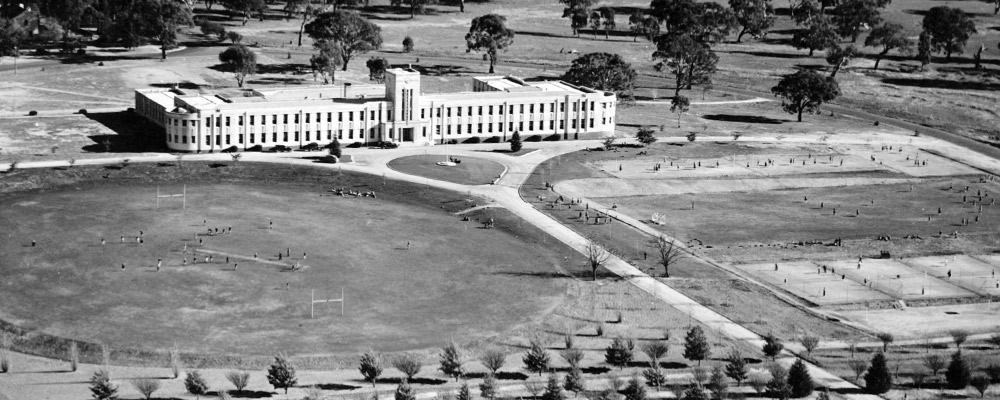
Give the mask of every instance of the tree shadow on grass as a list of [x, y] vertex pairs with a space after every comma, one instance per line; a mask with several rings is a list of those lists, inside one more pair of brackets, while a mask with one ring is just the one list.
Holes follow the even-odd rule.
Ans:
[[[528, 379], [528, 377], [525, 373], [518, 372], [498, 371], [495, 377], [500, 380], [516, 380], [523, 381]], [[486, 373], [484, 372], [467, 373], [464, 377], [471, 379], [481, 379], [485, 377]]]
[[702, 118], [715, 121], [730, 122], [764, 124], [781, 124], [789, 120], [780, 120], [762, 116], [748, 115], [717, 114], [716, 114], [702, 116]]
[[[274, 392], [259, 391], [244, 390], [239, 392], [235, 391], [228, 391], [229, 396], [232, 398], [244, 398], [248, 399], [267, 398], [273, 397]], [[217, 396], [218, 392], [213, 393]], [[209, 395], [213, 395], [210, 392]]]
[[[345, 391], [359, 389], [363, 387], [359, 386], [349, 385], [333, 383], [327, 384], [318, 384], [314, 386], [320, 390], [329, 391]], [[307, 386], [298, 386], [304, 388], [308, 388], [314, 385], [309, 385]]]
[[801, 54], [777, 53], [776, 52], [760, 51], [734, 50], [728, 51], [719, 51], [723, 53], [738, 54], [743, 54], [750, 55], [758, 57], [766, 57], [775, 58], [792, 59], [811, 58], [806, 51]]
[[87, 152], [110, 152], [114, 153], [127, 152], [167, 152], [163, 137], [163, 129], [132, 112], [126, 111], [118, 111], [116, 112], [86, 113], [86, 117], [103, 125], [117, 134], [111, 135], [92, 135], [88, 137], [95, 143], [85, 146], [81, 149]]
[[941, 79], [898, 78], [885, 78], [882, 83], [904, 86], [941, 89], [960, 90], [991, 91], [1000, 90], [1000, 84], [977, 81], [957, 81]]

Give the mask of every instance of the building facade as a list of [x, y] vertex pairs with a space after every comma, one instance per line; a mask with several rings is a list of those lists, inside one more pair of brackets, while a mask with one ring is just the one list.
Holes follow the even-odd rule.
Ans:
[[616, 94], [573, 85], [560, 81], [526, 82], [516, 78], [491, 76], [474, 78], [473, 92], [438, 94], [421, 94], [420, 73], [411, 69], [391, 69], [386, 72], [386, 85], [364, 85], [322, 86], [260, 90], [244, 90], [213, 94], [189, 93], [182, 89], [137, 89], [135, 111], [163, 128], [168, 149], [190, 152], [217, 151], [235, 146], [241, 150], [260, 145], [265, 148], [280, 145], [299, 147], [312, 143], [324, 145], [336, 138], [343, 144], [383, 142], [427, 144], [461, 142], [473, 137], [485, 140], [494, 136], [505, 141], [516, 131], [523, 137], [560, 135], [562, 139], [603, 137], [615, 132]]

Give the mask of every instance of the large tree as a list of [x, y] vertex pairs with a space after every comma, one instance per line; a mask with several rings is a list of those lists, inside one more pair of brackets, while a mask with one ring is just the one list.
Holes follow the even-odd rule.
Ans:
[[865, 383], [866, 389], [869, 393], [877, 395], [888, 392], [892, 386], [892, 377], [889, 370], [884, 352], [879, 352], [874, 355], [872, 359], [871, 364], [865, 376]]
[[654, 16], [661, 21], [664, 25], [667, 34], [678, 34], [688, 32], [692, 26], [696, 23], [696, 16], [699, 8], [698, 3], [693, 0], [652, 0], [650, 7], [650, 14]]
[[344, 11], [333, 11], [319, 14], [313, 21], [305, 25], [305, 32], [314, 40], [324, 40], [339, 44], [341, 51], [341, 57], [343, 61], [342, 70], [346, 71], [349, 61], [356, 55], [379, 49], [383, 43], [380, 27], [363, 18], [356, 13]]
[[817, 0], [793, 0], [790, 7], [793, 19], [797, 25], [807, 24], [816, 18], [824, 17], [822, 4]]
[[697, 40], [703, 43], [716, 43], [721, 41], [739, 26], [739, 22], [731, 9], [717, 3], [709, 2], [704, 3], [697, 3], [694, 18], [694, 24], [688, 28], [688, 32]]
[[473, 19], [471, 25], [469, 32], [465, 37], [468, 51], [483, 51], [490, 62], [489, 73], [494, 73], [494, 67], [499, 56], [499, 52], [503, 51], [513, 43], [515, 32], [505, 26], [506, 21], [506, 17], [496, 14], [487, 14]]
[[833, 17], [833, 22], [839, 35], [844, 38], [850, 38], [852, 42], [856, 42], [861, 32], [864, 27], [872, 27], [881, 23], [880, 6], [878, 0], [842, 0], [837, 7]]
[[938, 6], [930, 9], [924, 17], [922, 22], [923, 30], [930, 35], [930, 44], [933, 52], [944, 52], [949, 62], [953, 53], [961, 54], [967, 41], [971, 34], [977, 33], [974, 20], [960, 9], [943, 6]]
[[[415, 14], [419, 13], [423, 13], [424, 7], [431, 4], [436, 4], [437, 0], [390, 0], [390, 5], [398, 7], [403, 7], [404, 3], [408, 4], [411, 19], [415, 18]], [[461, 6], [464, 8], [464, 5]]]
[[773, 25], [775, 21], [775, 12], [770, 0], [730, 0], [729, 3], [737, 21], [740, 25], [741, 29], [737, 37], [737, 43], [741, 42], [742, 38], [745, 34], [749, 34], [754, 38], [758, 38], [766, 36], [767, 32]]
[[826, 17], [819, 17], [811, 20], [806, 28], [798, 31], [793, 35], [792, 44], [796, 49], [808, 49], [811, 57], [816, 50], [821, 50], [837, 45], [838, 39], [837, 33]]
[[246, 75], [252, 75], [256, 73], [256, 55], [246, 46], [241, 44], [237, 44], [231, 46], [219, 54], [219, 60], [229, 69], [234, 73], [239, 87], [243, 87], [244, 82]]
[[[686, 256], [681, 246], [672, 240], [660, 235], [651, 241], [656, 250], [659, 257], [658, 261], [660, 265], [664, 267], [664, 272], [663, 277], [670, 277], [669, 272], [669, 268], [681, 259]], [[672, 110], [679, 107], [685, 110], [689, 104], [685, 105], [679, 99], [684, 96], [675, 96], [675, 100], [672, 105]]]
[[293, 0], [286, 3], [285, 11], [289, 13], [296, 13], [301, 14], [301, 20], [298, 35], [298, 40], [297, 44], [300, 48], [302, 45], [302, 39], [306, 25], [320, 14], [337, 9], [327, 5], [314, 5], [308, 0]]
[[797, 359], [790, 368], [788, 374], [788, 383], [791, 389], [791, 397], [796, 398], [806, 397], [812, 394], [814, 389], [815, 385], [802, 359]]
[[687, 360], [697, 361], [700, 366], [702, 360], [708, 359], [711, 352], [711, 346], [701, 327], [699, 326], [694, 326], [686, 333], [683, 357]]
[[784, 76], [771, 90], [774, 95], [783, 98], [782, 106], [785, 111], [792, 114], [797, 114], [799, 123], [802, 121], [802, 113], [816, 111], [822, 103], [833, 100], [840, 95], [840, 89], [835, 79], [821, 76], [812, 70], [801, 70], [796, 73]]
[[657, 36], [659, 35], [660, 27], [659, 21], [654, 17], [646, 14], [640, 11], [636, 11], [631, 14], [629, 18], [630, 30], [633, 34], [635, 42], [638, 36], [641, 36], [651, 41]]
[[828, 49], [827, 52], [826, 61], [831, 65], [832, 69], [830, 76], [830, 78], [834, 78], [839, 71], [849, 63], [851, 59], [858, 57], [861, 53], [852, 45], [841, 48], [840, 46], [834, 46]]
[[[571, 21], [571, 28], [574, 36], [579, 35], [579, 28], [586, 26], [587, 17], [590, 9], [598, 0], [560, 0], [558, 1], [566, 6], [563, 11], [562, 18], [569, 18]], [[582, 19], [582, 26], [580, 23]]]
[[264, 13], [267, 8], [267, 6], [264, 0], [220, 0], [220, 3], [228, 10], [232, 13], [241, 15], [244, 18], [242, 22], [244, 26], [250, 18], [251, 13], [257, 12], [261, 21], [264, 19]]
[[615, 92], [619, 98], [627, 100], [632, 98], [637, 74], [630, 64], [623, 59], [618, 54], [602, 53], [590, 53], [579, 57], [573, 61], [570, 68], [562, 78], [566, 81], [578, 85], [585, 86], [600, 90]]
[[279, 354], [275, 356], [275, 360], [269, 367], [267, 373], [267, 381], [276, 389], [284, 389], [286, 395], [289, 388], [294, 386], [298, 383], [294, 366], [288, 361], [287, 356]]
[[192, 13], [183, 3], [172, 0], [135, 0], [124, 5], [116, 12], [109, 37], [118, 40], [127, 48], [135, 48], [147, 40], [153, 39], [160, 42], [161, 58], [166, 60], [166, 50], [176, 45], [176, 33], [183, 26], [192, 25]]
[[897, 50], [899, 53], [908, 54], [912, 51], [913, 42], [907, 36], [903, 25], [892, 23], [887, 23], [874, 28], [865, 40], [864, 45], [867, 47], [882, 47], [882, 49], [876, 56], [876, 61], [874, 69], [877, 70], [882, 59], [892, 50]]
[[315, 76], [322, 76], [325, 83], [335, 83], [335, 72], [338, 67], [343, 65], [343, 51], [339, 44], [335, 42], [324, 40], [314, 41], [314, 46], [319, 52], [310, 58], [310, 66]]
[[715, 72], [718, 56], [706, 45], [697, 41], [689, 35], [673, 35], [669, 34], [660, 36], [657, 40], [657, 49], [652, 56], [660, 61], [655, 66], [658, 71], [672, 73], [675, 77], [675, 97], [679, 96], [682, 89], [691, 89], [692, 85], [708, 81]]

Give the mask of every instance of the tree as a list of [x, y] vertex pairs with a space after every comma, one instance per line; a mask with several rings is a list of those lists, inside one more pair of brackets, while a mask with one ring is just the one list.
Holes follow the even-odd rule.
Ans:
[[564, 350], [560, 353], [561, 357], [569, 364], [571, 368], [578, 367], [584, 356], [584, 354], [582, 350], [574, 348], [569, 348]]
[[649, 342], [642, 346], [642, 351], [649, 359], [650, 368], [659, 369], [659, 360], [667, 354], [669, 349], [668, 343], [665, 341], [660, 341], [658, 340]]
[[456, 400], [471, 400], [471, 394], [467, 382], [463, 382], [459, 389], [458, 394], [457, 392]]
[[843, 48], [836, 46], [830, 47], [827, 51], [826, 60], [833, 68], [829, 78], [834, 78], [841, 68], [847, 65], [850, 61], [852, 59], [860, 55], [860, 53], [853, 45], [849, 45]]
[[595, 10], [590, 13], [590, 18], [589, 16], [590, 23], [593, 33], [596, 39], [597, 31], [601, 28], [602, 17], [600, 11]]
[[511, 137], [510, 142], [510, 151], [515, 153], [521, 150], [522, 144], [519, 133], [515, 131]]
[[457, 383], [459, 377], [463, 375], [464, 371], [463, 370], [461, 353], [454, 342], [449, 342], [449, 344], [443, 348], [442, 352], [440, 355], [440, 366], [439, 368], [444, 374], [455, 377]]
[[807, 355], [811, 356], [811, 352], [817, 348], [820, 343], [820, 339], [815, 336], [806, 335], [800, 338], [799, 341], [805, 349], [807, 351]]
[[956, 351], [952, 356], [951, 360], [945, 374], [949, 389], [958, 390], [963, 389], [967, 387], [971, 378], [971, 369], [966, 361], [963, 357], [961, 351]]
[[230, 40], [233, 44], [238, 44], [242, 41], [243, 37], [242, 35], [237, 32], [231, 31], [227, 32], [226, 33], [226, 38]]
[[[681, 127], [680, 122], [681, 115], [689, 110], [690, 100], [686, 96], [678, 95], [672, 99], [670, 111], [677, 113], [677, 127], [680, 128]], [[680, 254], [679, 251], [678, 249], [678, 254]], [[661, 262], [663, 261], [661, 257]]]
[[610, 346], [606, 348], [605, 360], [609, 365], [617, 366], [622, 369], [629, 364], [633, 359], [634, 342], [630, 339], [614, 338]]
[[922, 22], [923, 30], [930, 35], [930, 44], [933, 52], [944, 52], [949, 62], [953, 53], [962, 54], [965, 45], [971, 34], [977, 33], [974, 21], [965, 13], [961, 9], [944, 6], [937, 6], [930, 9], [924, 17]]
[[662, 373], [658, 366], [644, 369], [642, 375], [645, 380], [648, 386], [652, 386], [657, 388], [657, 391], [659, 391], [661, 387], [667, 384], [667, 380], [666, 376]]
[[263, 21], [264, 13], [267, 9], [267, 5], [264, 0], [219, 0], [223, 7], [224, 7], [231, 12], [239, 13], [243, 18], [243, 25], [246, 25], [250, 17], [251, 13], [257, 11], [261, 21]]
[[883, 344], [883, 352], [888, 352], [888, 346], [894, 341], [894, 337], [891, 333], [885, 332], [880, 332], [876, 336]]
[[864, 45], [867, 47], [882, 47], [882, 49], [876, 56], [876, 62], [873, 70], [877, 70], [880, 62], [890, 51], [895, 50], [904, 54], [909, 54], [912, 50], [912, 41], [908, 38], [902, 25], [893, 23], [886, 23], [873, 29], [865, 40]]
[[256, 54], [245, 45], [237, 44], [229, 47], [219, 55], [219, 60], [229, 69], [234, 73], [238, 86], [242, 88], [246, 75], [252, 75], [256, 73]]
[[[685, 254], [680, 246], [673, 241], [664, 236], [660, 236], [652, 240], [652, 242], [656, 249], [659, 257], [659, 264], [665, 268], [663, 277], [669, 277], [669, 268], [677, 262], [685, 257]], [[675, 110], [675, 103], [679, 101], [677, 96], [672, 102], [671, 112]], [[683, 107], [682, 112], [687, 110], [687, 104], [678, 104]], [[641, 133], [643, 128], [639, 128]]]
[[656, 142], [655, 132], [652, 128], [645, 126], [640, 127], [636, 135], [637, 141], [644, 145], [650, 145]]
[[339, 141], [335, 136], [332, 142], [330, 143], [328, 153], [333, 156], [337, 157], [338, 159], [341, 158], [342, 154], [341, 146]]
[[811, 70], [801, 70], [793, 74], [784, 76], [771, 91], [775, 96], [783, 98], [782, 107], [787, 113], [798, 115], [798, 121], [802, 122], [802, 112], [814, 112], [818, 110], [820, 105], [834, 99], [840, 95], [839, 86], [834, 78], [823, 77]]
[[549, 375], [546, 387], [541, 397], [541, 400], [564, 400], [565, 398], [558, 377], [554, 373]]
[[627, 386], [624, 388], [623, 393], [625, 396], [625, 400], [646, 400], [647, 394], [644, 386], [640, 378], [637, 374], [633, 374]]
[[799, 25], [807, 24], [815, 18], [819, 18], [823, 17], [823, 9], [818, 0], [796, 0], [791, 7], [792, 17], [798, 26]]
[[604, 248], [592, 241], [589, 241], [585, 249], [588, 259], [588, 263], [592, 271], [593, 280], [597, 281], [597, 270], [609, 259], [610, 255]]
[[334, 83], [336, 70], [343, 63], [342, 50], [340, 45], [334, 42], [324, 40], [314, 41], [314, 45], [320, 52], [310, 57], [310, 66], [314, 75], [314, 80], [319, 76], [323, 77], [325, 83]]
[[657, 71], [670, 73], [675, 76], [675, 90], [674, 97], [679, 96], [682, 89], [691, 89], [692, 85], [707, 82], [715, 72], [718, 56], [707, 46], [697, 41], [689, 35], [661, 35], [657, 40], [657, 48], [652, 57], [660, 60], [655, 66]]
[[974, 376], [970, 381], [971, 386], [973, 386], [977, 391], [981, 393], [981, 397], [985, 397], [985, 393], [989, 387], [991, 382], [989, 378], [985, 376]]
[[783, 367], [776, 363], [772, 363], [768, 368], [771, 378], [766, 385], [766, 391], [770, 396], [782, 400], [786, 400], [792, 395], [792, 389], [788, 382], [788, 372]]
[[191, 394], [196, 395], [199, 399], [201, 395], [208, 394], [209, 386], [198, 370], [188, 372], [184, 382], [186, 390]]
[[848, 361], [848, 365], [854, 373], [856, 382], [860, 380], [860, 377], [865, 371], [868, 367], [868, 362], [864, 360], [860, 359], [853, 358]]
[[579, 393], [585, 391], [585, 380], [579, 367], [572, 366], [565, 377], [564, 384], [564, 390], [575, 392], [573, 393], [578, 396]]
[[722, 367], [717, 365], [713, 368], [712, 373], [706, 386], [713, 394], [713, 399], [718, 400], [722, 400], [726, 399], [729, 387], [728, 383], [725, 379], [725, 375]]
[[793, 35], [792, 44], [796, 49], [809, 49], [809, 56], [813, 55], [815, 51], [831, 47], [837, 45], [837, 34], [827, 18], [815, 18], [810, 21], [805, 29], [799, 30]]
[[865, 376], [865, 386], [867, 391], [872, 394], [880, 394], [885, 393], [891, 389], [892, 385], [892, 378], [887, 364], [886, 357], [884, 352], [879, 352], [873, 356], [870, 366]]
[[851, 39], [852, 43], [856, 42], [863, 28], [867, 26], [873, 27], [881, 23], [882, 19], [879, 11], [880, 7], [879, 1], [875, 0], [840, 0], [833, 17], [833, 23], [836, 27], [837, 33], [842, 37]]
[[110, 382], [110, 375], [107, 371], [102, 369], [95, 372], [89, 381], [89, 388], [95, 400], [113, 400], [117, 399], [118, 387]]
[[482, 382], [479, 386], [480, 392], [482, 397], [491, 400], [495, 397], [498, 392], [498, 384], [494, 374], [492, 372], [485, 375]]
[[945, 367], [945, 360], [940, 355], [936, 354], [927, 354], [923, 359], [924, 366], [931, 370], [933, 376], [936, 376], [937, 373]]
[[404, 378], [400, 381], [394, 394], [394, 400], [416, 400], [416, 390], [409, 384], [407, 379]]
[[369, 79], [378, 83], [384, 83], [386, 70], [389, 68], [389, 62], [385, 58], [379, 57], [371, 57], [366, 63], [366, 65], [369, 70]]
[[813, 381], [802, 359], [797, 359], [790, 368], [788, 374], [788, 383], [791, 388], [791, 397], [796, 398], [806, 397], [812, 394], [815, 386]]
[[709, 400], [709, 397], [705, 393], [701, 386], [696, 386], [685, 390], [684, 390], [680, 400]]
[[599, 53], [588, 53], [577, 58], [573, 61], [570, 68], [561, 78], [565, 81], [577, 85], [604, 91], [613, 91], [620, 99], [629, 100], [633, 98], [633, 92], [637, 74], [630, 64], [622, 59], [619, 54]]
[[525, 366], [528, 371], [538, 373], [540, 377], [541, 374], [549, 369], [551, 359], [540, 338], [536, 336], [531, 339], [529, 348], [523, 357], [522, 360]]
[[327, 41], [338, 44], [341, 50], [342, 70], [346, 71], [349, 61], [356, 55], [379, 49], [382, 45], [381, 28], [353, 12], [339, 11], [320, 13], [316, 18], [305, 26], [305, 32], [315, 41]]
[[364, 379], [372, 384], [374, 390], [377, 378], [382, 374], [383, 370], [380, 357], [370, 349], [361, 356], [359, 363], [359, 372], [363, 375]]
[[160, 389], [160, 383], [158, 380], [146, 378], [142, 378], [131, 381], [136, 390], [144, 396], [148, 400], [150, 399], [153, 393]]
[[919, 35], [917, 50], [917, 59], [920, 63], [920, 71], [922, 72], [926, 66], [931, 63], [931, 35], [925, 31]]
[[469, 32], [465, 37], [467, 46], [467, 51], [483, 51], [489, 60], [490, 64], [489, 73], [494, 73], [494, 68], [500, 52], [508, 48], [513, 42], [515, 34], [513, 30], [509, 29], [505, 26], [506, 21], [506, 17], [496, 14], [488, 14], [473, 19]]
[[740, 386], [742, 382], [746, 380], [748, 376], [747, 365], [746, 359], [739, 350], [734, 349], [727, 358], [727, 363], [725, 369], [725, 375], [736, 381], [738, 386]]
[[219, 42], [225, 40], [227, 32], [223, 26], [219, 23], [211, 21], [205, 21], [200, 24], [200, 29], [203, 34], [207, 36], [216, 36]]
[[496, 374], [498, 370], [502, 368], [505, 363], [506, 355], [501, 350], [494, 348], [490, 348], [483, 353], [480, 357], [480, 361], [492, 374]]
[[616, 24], [615, 19], [616, 15], [614, 9], [605, 5], [594, 10], [600, 15], [600, 19], [602, 23], [601, 28], [602, 26], [607, 40], [609, 37], [609, 31], [616, 29]]
[[239, 394], [241, 392], [249, 385], [250, 374], [247, 372], [229, 372], [226, 376], [227, 380], [233, 384]]
[[780, 339], [775, 336], [771, 333], [769, 333], [763, 338], [765, 342], [762, 348], [762, 351], [765, 356], [770, 357], [774, 361], [777, 355], [779, 355], [783, 349], [784, 345], [781, 343]]
[[288, 389], [297, 383], [297, 379], [295, 375], [295, 368], [288, 360], [286, 355], [279, 354], [274, 357], [274, 361], [269, 367], [267, 373], [267, 381], [276, 389], [284, 389], [286, 395]]
[[694, 19], [694, 24], [689, 27], [686, 32], [703, 44], [708, 44], [720, 42], [739, 26], [739, 22], [731, 9], [717, 3], [711, 2], [701, 2], [696, 4]]
[[285, 11], [289, 13], [297, 13], [301, 14], [301, 18], [298, 36], [297, 46], [302, 47], [302, 38], [305, 30], [305, 26], [319, 15], [325, 12], [332, 11], [329, 5], [314, 5], [308, 0], [291, 0], [286, 3]]
[[741, 42], [742, 38], [745, 34], [749, 34], [754, 38], [764, 37], [773, 25], [776, 19], [774, 10], [770, 0], [730, 0], [729, 4], [741, 28], [737, 38], [737, 43]]
[[683, 355], [684, 358], [690, 360], [697, 361], [700, 366], [701, 361], [706, 359], [709, 357], [711, 350], [710, 345], [701, 327], [699, 326], [693, 326], [687, 333], [685, 340], [685, 349]]
[[567, 5], [564, 9], [562, 17], [571, 19], [571, 28], [574, 36], [579, 36], [579, 28], [587, 26], [587, 18], [590, 7], [597, 2], [595, 0], [560, 0], [560, 3]]
[[414, 41], [410, 36], [406, 36], [403, 40], [402, 43], [403, 47], [403, 51], [406, 53], [411, 53], [414, 49]]
[[954, 329], [947, 332], [952, 338], [956, 346], [956, 349], [960, 349], [962, 344], [968, 339], [969, 333], [968, 331], [961, 329]]
[[120, 18], [115, 21], [114, 35], [111, 35], [123, 41], [127, 48], [135, 48], [142, 40], [155, 39], [160, 42], [161, 59], [166, 59], [166, 50], [176, 45], [176, 34], [181, 27], [192, 25], [192, 12], [181, 2], [170, 0], [138, 0], [129, 3], [122, 12]]
[[651, 41], [659, 34], [660, 28], [659, 22], [655, 17], [647, 15], [641, 11], [634, 11], [629, 18], [630, 30], [633, 34], [634, 41], [636, 41], [637, 37], [641, 36]]

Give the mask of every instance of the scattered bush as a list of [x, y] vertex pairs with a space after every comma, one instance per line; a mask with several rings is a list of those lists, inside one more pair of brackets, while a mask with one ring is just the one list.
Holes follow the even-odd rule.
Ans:
[[217, 40], [221, 42], [226, 39], [226, 31], [224, 27], [220, 23], [209, 21], [204, 21], [200, 26], [201, 33], [207, 36], [216, 36]]
[[467, 144], [476, 144], [481, 143], [481, 138], [477, 136], [473, 136], [464, 140], [462, 143]]
[[403, 39], [402, 43], [403, 47], [403, 51], [406, 53], [412, 52], [414, 48], [414, 43], [413, 39], [409, 36], [407, 36]]
[[359, 148], [363, 147], [364, 144], [360, 142], [354, 142], [345, 146], [345, 147], [350, 148]]
[[83, 108], [82, 108], [78, 110], [78, 114], [85, 115], [87, 114], [87, 109]]
[[514, 132], [514, 133], [511, 137], [510, 142], [510, 146], [511, 152], [517, 152], [521, 150], [522, 146], [522, 144], [520, 136], [518, 132]]
[[562, 139], [562, 137], [560, 134], [556, 133], [543, 138], [545, 139], [542, 140], [547, 141], [558, 141]]
[[229, 382], [233, 384], [236, 389], [237, 393], [241, 393], [249, 384], [250, 374], [247, 372], [237, 372], [233, 372], [227, 373], [226, 377]]
[[770, 357], [774, 361], [776, 357], [783, 349], [783, 345], [779, 339], [770, 333], [763, 338], [765, 342], [762, 348], [762, 351], [765, 356]]
[[319, 162], [324, 163], [334, 164], [339, 162], [339, 158], [337, 156], [331, 155], [327, 155], [322, 157], [319, 159]]
[[458, 141], [455, 139], [451, 139], [447, 141], [446, 144], [458, 144]]
[[208, 384], [201, 375], [199, 371], [195, 370], [196, 371], [189, 371], [184, 381], [186, 390], [191, 394], [198, 396], [207, 394], [209, 388]]
[[337, 157], [338, 159], [342, 156], [342, 152], [340, 143], [338, 139], [334, 138], [332, 142], [326, 146], [329, 155]]
[[583, 350], [572, 348], [568, 348], [561, 352], [561, 357], [569, 364], [571, 368], [577, 368], [582, 360], [584, 356]]
[[173, 378], [175, 379], [179, 378], [180, 374], [181, 364], [180, 357], [180, 353], [178, 349], [175, 348], [170, 350], [169, 357], [169, 363], [173, 374]]
[[631, 339], [614, 338], [610, 346], [606, 348], [605, 361], [609, 364], [615, 366], [619, 366], [620, 370], [626, 366], [632, 361], [633, 357], [634, 344]]
[[9, 373], [11, 365], [9, 358], [8, 352], [4, 349], [0, 349], [0, 373]]
[[284, 389], [286, 395], [289, 388], [293, 386], [297, 383], [296, 373], [294, 366], [289, 362], [287, 356], [279, 354], [274, 357], [274, 362], [269, 366], [267, 376], [268, 382], [276, 389]]
[[482, 141], [484, 143], [500, 143], [501, 141], [501, 137], [497, 136], [492, 136], [488, 138], [487, 138]]
[[958, 390], [966, 388], [969, 384], [971, 377], [971, 369], [966, 361], [963, 357], [961, 351], [957, 351], [953, 356], [945, 374], [949, 389]]
[[976, 376], [971, 379], [970, 383], [977, 391], [981, 393], [981, 397], [985, 397], [985, 393], [990, 385], [990, 379], [984, 376]]
[[410, 380], [419, 373], [421, 366], [419, 360], [415, 355], [407, 353], [393, 359], [392, 363], [393, 367], [403, 373]]
[[263, 150], [263, 146], [261, 145], [255, 145], [246, 149], [245, 151], [250, 152], [262, 152]]
[[150, 399], [153, 393], [160, 389], [160, 383], [158, 380], [146, 378], [136, 379], [132, 383], [136, 390], [139, 392], [148, 400]]
[[236, 146], [234, 145], [221, 150], [222, 153], [234, 153], [238, 151], [240, 149]]
[[440, 366], [439, 368], [444, 374], [455, 377], [457, 383], [459, 377], [463, 375], [464, 371], [462, 364], [462, 356], [457, 346], [454, 342], [450, 342], [447, 346], [442, 349], [442, 353], [440, 355]]
[[32, 110], [28, 112], [28, 116], [34, 116], [38, 115], [38, 112], [34, 110]]
[[105, 370], [99, 370], [94, 373], [89, 382], [89, 388], [95, 400], [111, 400], [117, 398], [118, 387], [111, 383], [110, 374]]
[[383, 373], [383, 368], [381, 364], [381, 360], [378, 354], [371, 350], [362, 355], [359, 364], [359, 370], [363, 376], [365, 381], [371, 382], [374, 390], [377, 378]]
[[314, 142], [311, 142], [301, 147], [301, 150], [308, 151], [316, 151], [320, 150], [320, 147], [318, 143]]
[[76, 55], [86, 55], [86, 49], [82, 48], [80, 48], [76, 50]]
[[483, 366], [491, 372], [491, 374], [496, 374], [500, 368], [502, 368], [505, 362], [506, 356], [501, 350], [494, 348], [489, 348], [480, 357], [479, 359]]
[[523, 140], [526, 142], [541, 142], [542, 140], [542, 136], [538, 135], [532, 135]]
[[34, 52], [37, 55], [47, 55], [50, 53], [48, 49], [40, 47], [38, 48], [36, 48]]
[[78, 370], [79, 356], [79, 347], [75, 341], [71, 341], [69, 349], [69, 359], [71, 372], [75, 372]]
[[522, 360], [525, 366], [528, 371], [538, 373], [539, 376], [549, 369], [550, 361], [550, 357], [543, 344], [540, 338], [537, 336], [531, 339], [529, 348], [525, 354]]
[[378, 142], [374, 142], [369, 144], [368, 146], [371, 147], [376, 147], [382, 149], [393, 149], [398, 148], [399, 144], [395, 142], [387, 141], [382, 141]]

